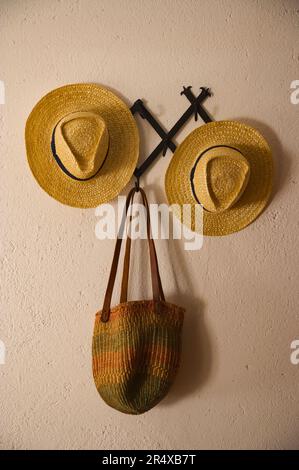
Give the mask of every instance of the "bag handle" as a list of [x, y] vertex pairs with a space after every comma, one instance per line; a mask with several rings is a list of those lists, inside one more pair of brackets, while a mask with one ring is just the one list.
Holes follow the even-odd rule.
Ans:
[[[164, 300], [164, 296], [159, 271], [155, 247], [152, 237], [151, 239], [150, 220], [149, 207], [145, 192], [142, 188], [132, 188], [127, 197], [121, 224], [116, 243], [111, 268], [109, 279], [106, 291], [101, 316], [101, 321], [106, 323], [109, 319], [112, 295], [116, 277], [120, 253], [125, 224], [129, 207], [133, 202], [134, 196], [136, 192], [140, 191], [142, 198], [142, 202], [146, 210], [147, 216], [147, 232], [150, 260], [153, 297], [154, 301]], [[121, 299], [127, 298], [127, 291], [129, 275], [129, 267], [131, 242], [131, 238], [127, 237], [127, 242], [123, 274]]]
[[[142, 188], [139, 188], [142, 198], [142, 203], [146, 210], [147, 237], [149, 246], [150, 262], [152, 283], [153, 289], [153, 294], [154, 300], [165, 300], [164, 294], [161, 281], [158, 264], [157, 256], [154, 242], [152, 237], [150, 223], [150, 213], [148, 201], [145, 192]], [[128, 233], [126, 243], [126, 247], [124, 261], [122, 283], [121, 288], [121, 292], [120, 303], [127, 302], [128, 286], [130, 266], [131, 238]], [[159, 292], [157, 296], [155, 296], [155, 292]]]
[[102, 310], [101, 319], [104, 322], [108, 321], [110, 313], [110, 308], [113, 290], [116, 275], [117, 271], [119, 256], [121, 247], [122, 237], [124, 230], [127, 213], [132, 198], [135, 192], [135, 188], [132, 188], [129, 193], [126, 200], [125, 209], [123, 213], [122, 219], [117, 239], [114, 252], [113, 259], [110, 272], [108, 283], [104, 299], [104, 302]]

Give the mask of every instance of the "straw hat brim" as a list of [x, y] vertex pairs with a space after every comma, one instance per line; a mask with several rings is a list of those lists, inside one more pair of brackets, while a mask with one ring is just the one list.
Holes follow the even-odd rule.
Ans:
[[[27, 120], [25, 134], [27, 157], [32, 172], [39, 184], [48, 194], [62, 203], [75, 207], [85, 208], [94, 207], [115, 198], [128, 183], [136, 167], [139, 153], [139, 135], [135, 120], [126, 104], [112, 92], [105, 88], [95, 84], [84, 83], [63, 86], [50, 92], [37, 103]], [[69, 113], [76, 112], [81, 110], [96, 112], [105, 120], [109, 134], [109, 149], [103, 166], [95, 177], [86, 181], [76, 181], [69, 177], [60, 169], [53, 156], [51, 149], [51, 139], [54, 127], [61, 118]]]
[[[239, 231], [256, 219], [266, 206], [272, 190], [273, 172], [273, 163], [271, 151], [267, 142], [257, 130], [247, 125], [234, 121], [219, 121], [209, 123], [198, 128], [191, 132], [177, 149], [174, 154], [167, 170], [165, 180], [165, 188], [169, 204], [179, 206], [174, 211], [175, 215], [182, 220], [180, 208], [185, 204], [189, 204], [194, 207], [198, 204], [193, 195], [190, 177], [191, 171], [199, 155], [210, 147], [221, 144], [230, 146], [239, 149], [250, 163], [250, 178], [244, 192], [239, 200], [230, 208], [222, 212], [209, 212], [203, 209], [203, 235], [218, 236], [225, 235]], [[189, 227], [193, 232], [196, 228], [193, 209]]]

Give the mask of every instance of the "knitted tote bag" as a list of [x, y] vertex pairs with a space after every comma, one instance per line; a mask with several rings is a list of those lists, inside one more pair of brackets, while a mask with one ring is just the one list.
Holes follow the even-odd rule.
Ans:
[[[179, 365], [181, 345], [181, 334], [185, 309], [165, 301], [159, 271], [154, 241], [151, 237], [149, 207], [145, 192], [142, 188], [133, 188], [128, 195], [120, 232], [117, 239], [109, 280], [102, 310], [96, 314], [94, 329], [92, 352], [93, 358], [93, 375], [97, 389], [103, 400], [109, 405], [119, 411], [130, 414], [141, 414], [152, 408], [166, 395], [174, 379]], [[134, 194], [140, 190], [146, 213], [147, 227], [147, 236], [149, 249], [153, 300], [127, 301], [131, 243], [131, 237], [127, 237], [122, 280], [120, 302], [117, 306], [111, 308], [111, 299], [116, 276], [125, 222], [127, 218], [128, 209], [133, 202]]]

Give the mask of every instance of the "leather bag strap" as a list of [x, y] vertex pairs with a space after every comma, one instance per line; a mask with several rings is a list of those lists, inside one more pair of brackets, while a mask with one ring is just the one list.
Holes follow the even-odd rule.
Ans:
[[[140, 191], [142, 198], [142, 202], [146, 210], [147, 218], [147, 234], [150, 258], [151, 273], [153, 296], [154, 301], [165, 300], [160, 277], [156, 252], [154, 243], [151, 237], [149, 207], [145, 192], [142, 188], [133, 188], [128, 194], [120, 228], [117, 239], [114, 252], [112, 264], [101, 315], [101, 321], [106, 323], [109, 319], [112, 295], [116, 277], [123, 235], [129, 207], [130, 207], [133, 202], [134, 196], [136, 192]], [[127, 297], [130, 258], [131, 244], [131, 238], [128, 236], [127, 240], [122, 282], [121, 295], [121, 300], [126, 301]]]
[[[152, 237], [150, 223], [150, 212], [147, 197], [144, 190], [140, 187], [140, 191], [142, 198], [142, 203], [146, 210], [146, 215], [147, 235], [149, 248], [150, 260], [151, 273], [153, 293], [153, 300], [165, 300], [164, 294], [161, 281], [158, 264], [157, 256], [154, 241]], [[128, 286], [130, 266], [131, 238], [128, 233], [126, 244], [123, 272], [121, 291], [120, 303], [127, 302], [128, 290]], [[131, 221], [131, 215], [130, 218]]]
[[114, 285], [117, 272], [119, 258], [121, 247], [122, 239], [124, 232], [127, 213], [129, 207], [132, 199], [135, 193], [135, 188], [132, 188], [129, 193], [126, 200], [125, 208], [123, 214], [119, 231], [115, 247], [111, 268], [107, 287], [104, 299], [104, 302], [101, 315], [101, 322], [107, 322], [109, 318], [110, 312], [110, 308], [113, 290]]

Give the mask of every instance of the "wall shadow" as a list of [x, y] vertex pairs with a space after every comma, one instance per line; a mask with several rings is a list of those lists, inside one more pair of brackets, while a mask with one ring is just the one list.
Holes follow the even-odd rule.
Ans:
[[192, 299], [188, 296], [177, 295], [177, 299], [172, 299], [173, 302], [186, 308], [186, 313], [183, 330], [181, 362], [177, 377], [169, 393], [162, 403], [164, 406], [171, 405], [184, 397], [198, 392], [202, 386], [208, 379], [210, 374], [212, 358], [212, 350], [210, 340], [204, 318], [204, 303], [199, 299], [194, 298]]
[[[198, 392], [200, 388], [208, 379], [210, 375], [213, 360], [212, 347], [208, 330], [205, 323], [204, 313], [205, 301], [198, 295], [200, 279], [194, 279], [190, 274], [188, 267], [188, 257], [185, 252], [181, 240], [175, 240], [171, 239], [161, 243], [167, 250], [167, 257], [169, 264], [169, 271], [172, 277], [174, 285], [174, 291], [168, 295], [166, 292], [166, 300], [186, 308], [183, 330], [181, 363], [179, 371], [175, 381], [169, 393], [161, 403], [161, 406], [167, 406], [172, 404], [187, 395]], [[148, 186], [146, 191], [155, 195], [152, 201], [160, 202], [164, 199], [160, 188]], [[165, 270], [160, 266], [162, 284]], [[195, 254], [200, 258], [200, 251]]]

